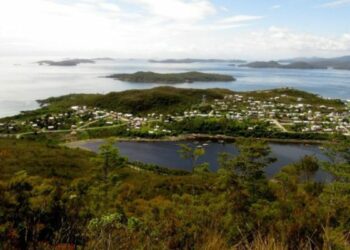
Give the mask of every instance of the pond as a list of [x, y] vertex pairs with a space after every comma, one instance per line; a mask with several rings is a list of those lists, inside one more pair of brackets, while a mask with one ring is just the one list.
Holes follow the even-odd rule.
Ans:
[[[206, 154], [199, 158], [198, 163], [206, 162], [210, 164], [210, 171], [217, 171], [219, 167], [218, 160], [219, 153], [227, 152], [235, 155], [239, 154], [237, 149], [232, 143], [205, 142], [166, 142], [162, 141], [156, 142], [135, 142], [129, 141], [127, 142], [117, 142], [116, 145], [119, 148], [121, 155], [126, 156], [131, 161], [137, 161], [154, 164], [173, 169], [191, 170], [191, 161], [187, 159], [182, 159], [179, 154], [179, 144], [186, 143], [192, 146], [197, 146], [201, 145], [205, 148]], [[271, 177], [280, 171], [282, 167], [297, 161], [302, 157], [306, 155], [313, 155], [319, 159], [326, 162], [327, 158], [318, 145], [291, 144], [279, 143], [269, 143], [272, 151], [271, 156], [275, 157], [276, 161], [268, 166], [265, 171], [267, 177]], [[97, 152], [102, 141], [88, 141], [80, 146], [91, 150]], [[315, 175], [315, 179], [319, 181], [331, 181], [331, 175], [320, 169]]]

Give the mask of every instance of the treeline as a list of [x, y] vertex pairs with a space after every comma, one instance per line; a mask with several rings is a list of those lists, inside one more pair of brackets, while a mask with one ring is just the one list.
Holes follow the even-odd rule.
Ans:
[[167, 136], [176, 136], [190, 134], [222, 135], [236, 137], [261, 138], [282, 139], [311, 140], [326, 140], [330, 138], [330, 134], [311, 132], [282, 132], [276, 129], [273, 129], [269, 123], [264, 121], [250, 120], [245, 120], [241, 121], [235, 120], [231, 120], [224, 118], [205, 118], [197, 117], [195, 118], [187, 118], [181, 121], [171, 121], [171, 123], [166, 123], [162, 124], [168, 132], [164, 132], [161, 130], [149, 133], [149, 129], [132, 129], [134, 128], [127, 129], [126, 125], [124, 126], [113, 126], [82, 131], [77, 131], [77, 138], [81, 140], [85, 139], [102, 138], [106, 138], [114, 136], [119, 137], [135, 137], [155, 139], [159, 138], [163, 138]]

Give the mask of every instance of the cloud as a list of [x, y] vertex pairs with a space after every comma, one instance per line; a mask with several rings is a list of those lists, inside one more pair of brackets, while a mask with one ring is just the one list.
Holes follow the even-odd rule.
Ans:
[[247, 22], [252, 21], [258, 20], [264, 18], [263, 16], [259, 16], [243, 15], [238, 15], [236, 16], [232, 16], [221, 20], [217, 23], [226, 24], [235, 24]]
[[320, 7], [327, 8], [332, 8], [339, 7], [344, 5], [348, 5], [350, 4], [350, 0], [335, 0], [337, 1], [332, 1], [325, 3], [321, 5], [320, 6]]
[[103, 0], [34, 0], [28, 1], [18, 0], [2, 1], [0, 11], [0, 55], [42, 55], [46, 56], [57, 55], [64, 57], [112, 56], [117, 57], [141, 57], [145, 58], [158, 57], [215, 57], [232, 58], [236, 57], [261, 58], [283, 57], [301, 55], [317, 55], [324, 54], [331, 56], [341, 54], [350, 53], [350, 34], [343, 34], [336, 37], [319, 36], [311, 33], [302, 33], [284, 28], [278, 27], [246, 29], [238, 29], [243, 26], [252, 25], [265, 17], [256, 15], [237, 15], [224, 18], [219, 15], [223, 13], [207, 0], [121, 0], [117, 1]]
[[316, 35], [308, 33], [300, 33], [292, 31], [286, 28], [273, 26], [266, 30], [258, 32], [253, 32], [245, 38], [248, 43], [247, 47], [255, 48], [254, 52], [259, 53], [259, 51], [265, 51], [272, 54], [276, 53], [279, 54], [289, 54], [309, 56], [314, 55], [334, 55], [346, 53], [349, 53], [350, 49], [350, 40], [347, 40], [347, 35], [345, 34], [339, 37], [331, 38]]
[[205, 0], [192, 0], [188, 1], [180, 0], [131, 0], [131, 2], [144, 6], [149, 13], [153, 15], [167, 19], [178, 21], [196, 21], [201, 20], [208, 16], [216, 13], [216, 9], [209, 1]]

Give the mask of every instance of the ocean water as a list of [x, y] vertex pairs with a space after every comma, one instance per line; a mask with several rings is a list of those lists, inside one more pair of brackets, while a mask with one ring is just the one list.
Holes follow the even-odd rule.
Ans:
[[177, 84], [176, 87], [189, 88], [225, 88], [237, 91], [244, 91], [268, 89], [283, 87], [292, 87], [315, 93], [328, 98], [350, 99], [350, 71], [332, 70], [299, 70], [277, 69], [253, 69], [230, 66], [226, 63], [204, 63], [182, 64], [158, 64], [150, 63], [145, 60], [131, 60], [99, 61], [95, 64], [81, 64], [75, 67], [39, 66], [35, 61], [48, 59], [53, 60], [58, 58], [0, 58], [0, 117], [13, 115], [25, 110], [34, 109], [38, 107], [36, 100], [73, 93], [105, 93], [130, 89], [142, 89], [156, 87], [162, 84], [129, 83], [102, 77], [115, 73], [132, 73], [137, 71], [172, 72], [199, 71], [232, 75], [238, 80], [234, 82], [225, 82], [205, 83], [204, 82]]

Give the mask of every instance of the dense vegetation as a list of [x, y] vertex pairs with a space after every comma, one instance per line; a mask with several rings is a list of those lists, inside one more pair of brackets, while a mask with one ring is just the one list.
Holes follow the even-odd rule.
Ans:
[[198, 82], [222, 82], [233, 81], [236, 79], [229, 75], [214, 74], [212, 73], [206, 73], [198, 72], [192, 71], [194, 72], [178, 73], [168, 73], [166, 74], [150, 72], [138, 72], [131, 74], [114, 74], [107, 77], [117, 79], [123, 81], [139, 83], [165, 83], [172, 84], [189, 82], [187, 83]]
[[[204, 152], [184, 145], [180, 147], [182, 156], [193, 159], [193, 173], [177, 173], [165, 172], [156, 167], [141, 164], [129, 165], [109, 141], [101, 147], [100, 154], [96, 155], [78, 150], [69, 150], [49, 144], [18, 140], [0, 140], [0, 177], [6, 176], [0, 180], [0, 249], [83, 249], [159, 249], [349, 249], [350, 215], [350, 140], [337, 139], [325, 146], [331, 159], [330, 163], [321, 163], [311, 156], [306, 156], [296, 163], [286, 167], [270, 180], [265, 178], [263, 170], [273, 159], [269, 157], [270, 150], [266, 142], [251, 139], [235, 142], [240, 152], [238, 156], [223, 154], [219, 156], [220, 170], [216, 173], [209, 173], [205, 164], [197, 165], [196, 160]], [[334, 181], [330, 183], [317, 183], [312, 178], [313, 173], [321, 167], [334, 174]], [[64, 171], [63, 175], [51, 174]]]

